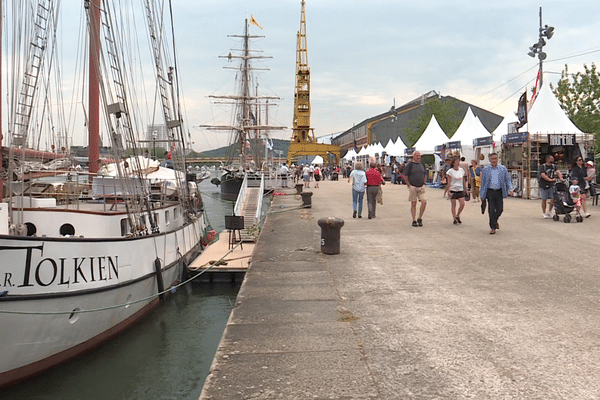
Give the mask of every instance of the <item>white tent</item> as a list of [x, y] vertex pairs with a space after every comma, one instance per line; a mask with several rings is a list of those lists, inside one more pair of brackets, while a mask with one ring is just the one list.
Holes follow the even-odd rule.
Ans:
[[508, 125], [512, 123], [518, 122], [518, 117], [514, 111], [509, 111], [502, 121], [498, 126], [492, 133], [494, 142], [498, 144], [501, 140], [502, 136], [508, 133]]
[[528, 122], [525, 129], [522, 128], [521, 131], [526, 131], [532, 134], [575, 134], [583, 136], [583, 132], [573, 124], [561, 107], [558, 101], [552, 92], [548, 85], [544, 84], [538, 94], [537, 98], [528, 113]]
[[354, 156], [355, 158], [357, 154], [354, 148], [353, 148], [349, 150], [343, 158], [344, 159], [348, 161], [351, 161]]
[[311, 164], [316, 164], [314, 165], [319, 164], [323, 164], [323, 160], [324, 161], [322, 157], [318, 155], [312, 160]]
[[385, 147], [384, 146], [384, 151], [389, 155], [394, 155], [390, 153], [393, 151], [394, 143], [391, 138], [390, 138], [387, 143]]
[[398, 137], [395, 143], [393, 148], [394, 154], [392, 155], [399, 156], [404, 156], [405, 153], [404, 152], [407, 147], [406, 146], [400, 137]]
[[434, 114], [432, 117], [427, 127], [417, 142], [415, 143], [414, 148], [422, 154], [433, 154], [435, 146], [441, 145], [448, 142], [449, 140], [447, 136], [441, 128], [438, 123]]
[[363, 146], [359, 151], [357, 154], [357, 156], [367, 156], [369, 155], [368, 150], [368, 148]]
[[473, 140], [487, 136], [491, 136], [490, 132], [486, 129], [477, 117], [473, 113], [470, 106], [463, 120], [457, 130], [449, 141], [461, 141], [461, 155], [468, 160], [474, 159], [475, 155], [473, 147]]
[[465, 116], [463, 120], [457, 130], [454, 134], [449, 141], [461, 141], [461, 145], [473, 145], [473, 139], [490, 136], [490, 132], [486, 129], [477, 117], [475, 116], [470, 107], [469, 107]]

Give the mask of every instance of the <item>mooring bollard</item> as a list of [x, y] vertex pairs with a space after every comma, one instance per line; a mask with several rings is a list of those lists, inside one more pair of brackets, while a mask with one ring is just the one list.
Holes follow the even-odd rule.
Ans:
[[300, 183], [298, 184], [296, 184], [295, 186], [297, 193], [295, 194], [301, 194], [302, 192], [302, 191], [304, 184]]
[[311, 192], [303, 192], [299, 194], [302, 196], [303, 206], [302, 204], [303, 208], [312, 208], [311, 197], [314, 194]]
[[318, 220], [318, 225], [321, 226], [321, 249], [322, 253], [332, 255], [340, 253], [340, 231], [344, 224], [343, 219], [332, 217], [322, 218]]

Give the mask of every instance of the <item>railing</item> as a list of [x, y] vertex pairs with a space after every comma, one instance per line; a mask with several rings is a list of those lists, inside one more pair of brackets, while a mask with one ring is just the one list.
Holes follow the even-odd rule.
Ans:
[[242, 209], [246, 191], [248, 186], [248, 174], [245, 174], [244, 177], [236, 202], [234, 208], [234, 215], [238, 216], [242, 214]]
[[261, 174], [261, 182], [260, 186], [259, 197], [257, 203], [257, 209], [255, 215], [255, 221], [257, 221], [257, 223], [260, 223], [261, 214], [262, 210], [262, 201], [265, 185], [265, 173]]

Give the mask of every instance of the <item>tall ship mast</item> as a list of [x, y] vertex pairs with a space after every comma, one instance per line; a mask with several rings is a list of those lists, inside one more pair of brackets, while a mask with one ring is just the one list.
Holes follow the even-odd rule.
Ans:
[[[228, 55], [218, 56], [231, 62], [236, 60], [240, 63], [234, 67], [227, 66], [223, 68], [237, 71], [236, 90], [234, 95], [210, 95], [213, 104], [223, 104], [232, 106], [232, 123], [228, 125], [200, 125], [201, 128], [231, 132], [230, 140], [231, 150], [224, 172], [219, 182], [222, 196], [235, 198], [240, 189], [244, 176], [248, 173], [260, 171], [263, 167], [261, 153], [262, 147], [259, 139], [268, 138], [268, 131], [285, 129], [285, 127], [268, 125], [268, 108], [277, 105], [276, 101], [281, 99], [276, 96], [270, 96], [258, 95], [258, 90], [253, 94], [252, 89], [258, 86], [253, 71], [260, 70], [265, 71], [269, 68], [260, 68], [253, 65], [252, 60], [269, 59], [273, 57], [263, 55], [257, 50], [251, 49], [251, 39], [263, 38], [265, 36], [251, 35], [249, 29], [249, 24], [258, 25], [252, 16], [250, 22], [246, 17], [243, 35], [227, 35], [230, 37], [242, 39], [242, 49], [231, 49]], [[264, 113], [265, 123], [261, 120]]]

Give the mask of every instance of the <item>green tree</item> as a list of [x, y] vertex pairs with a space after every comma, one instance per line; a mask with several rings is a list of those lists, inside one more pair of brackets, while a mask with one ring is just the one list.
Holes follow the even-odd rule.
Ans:
[[403, 129], [403, 135], [406, 140], [407, 146], [412, 147], [418, 140], [427, 127], [433, 114], [434, 115], [443, 131], [450, 137], [454, 134], [460, 125], [461, 121], [458, 115], [458, 109], [455, 101], [451, 100], [442, 101], [438, 98], [434, 98], [426, 103], [420, 115], [416, 118], [410, 121], [409, 125]]
[[598, 72], [595, 63], [589, 67], [584, 64], [584, 71], [573, 74], [569, 74], [567, 64], [556, 87], [551, 84], [550, 87], [568, 116], [577, 127], [584, 132], [589, 133], [594, 133], [596, 138], [596, 152], [600, 151], [600, 72]]

